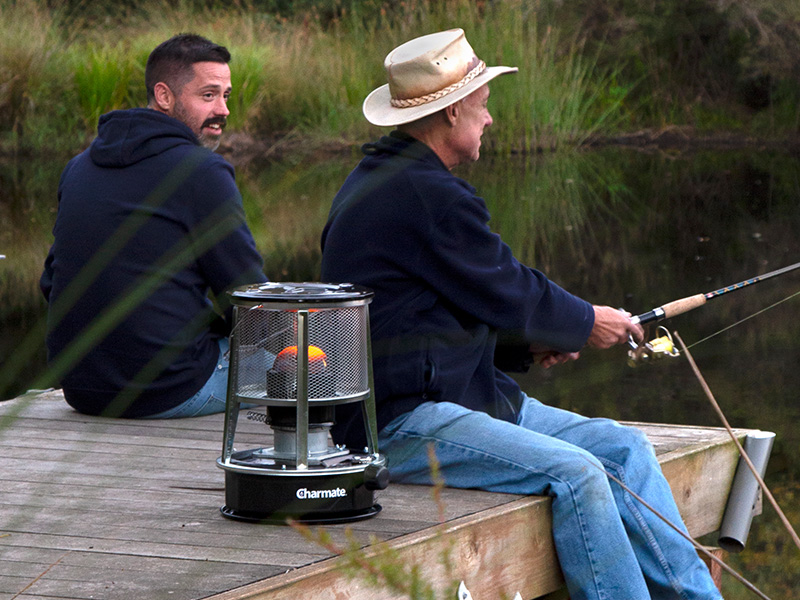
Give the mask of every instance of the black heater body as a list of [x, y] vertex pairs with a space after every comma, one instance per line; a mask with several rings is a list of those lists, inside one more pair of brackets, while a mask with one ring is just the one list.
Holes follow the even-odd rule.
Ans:
[[[255, 522], [284, 523], [289, 518], [306, 523], [328, 523], [347, 522], [374, 516], [382, 509], [375, 501], [375, 492], [388, 486], [388, 475], [385, 458], [378, 453], [368, 308], [373, 295], [370, 289], [348, 284], [296, 283], [267, 283], [236, 288], [231, 294], [234, 318], [230, 341], [230, 366], [222, 454], [216, 464], [225, 471], [225, 504], [220, 510], [225, 517]], [[368, 446], [355, 450], [333, 445], [328, 441], [336, 404], [361, 403]], [[265, 422], [272, 430], [275, 445], [236, 451], [234, 441], [240, 410], [248, 410], [248, 418]]]

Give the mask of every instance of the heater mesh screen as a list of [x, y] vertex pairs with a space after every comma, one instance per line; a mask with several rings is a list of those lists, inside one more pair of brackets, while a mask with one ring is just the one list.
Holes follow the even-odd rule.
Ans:
[[300, 319], [304, 319], [308, 331], [307, 370], [309, 400], [324, 400], [350, 397], [369, 391], [368, 375], [367, 310], [366, 305], [351, 307], [310, 309], [303, 311], [277, 310], [262, 306], [250, 308], [235, 306], [235, 324], [231, 339], [231, 372], [235, 379], [236, 393], [240, 396], [256, 399], [296, 400], [298, 396], [298, 347], [302, 351], [303, 343], [298, 334]]

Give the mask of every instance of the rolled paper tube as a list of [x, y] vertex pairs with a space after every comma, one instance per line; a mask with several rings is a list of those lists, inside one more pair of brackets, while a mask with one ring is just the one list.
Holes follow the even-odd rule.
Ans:
[[[744, 460], [740, 457], [720, 527], [718, 545], [727, 552], [737, 553], [744, 549], [749, 532], [759, 496], [759, 483]], [[773, 432], [755, 432], [747, 435], [744, 444], [744, 450], [763, 480], [775, 437]]]

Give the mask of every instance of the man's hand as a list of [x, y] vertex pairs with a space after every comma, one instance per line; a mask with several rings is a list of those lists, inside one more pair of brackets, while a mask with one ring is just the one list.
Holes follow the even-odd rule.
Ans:
[[[587, 346], [604, 349], [619, 344], [627, 343], [631, 334], [637, 341], [642, 340], [644, 333], [640, 324], [634, 325], [631, 319], [631, 313], [607, 306], [593, 306], [595, 314], [594, 326], [587, 341]], [[535, 363], [546, 369], [558, 364], [562, 364], [571, 360], [577, 360], [580, 356], [578, 352], [560, 352], [533, 345], [530, 348]]]
[[634, 325], [631, 319], [631, 313], [607, 306], [594, 306], [595, 320], [593, 328], [587, 342], [588, 346], [599, 348], [608, 348], [614, 345], [627, 343], [630, 334], [638, 341], [642, 339], [644, 334], [640, 324]]
[[554, 351], [544, 351], [533, 353], [534, 363], [539, 364], [542, 368], [547, 369], [557, 364], [561, 364], [573, 360], [577, 360], [579, 357], [579, 353], [575, 352], [571, 353], [565, 353]]

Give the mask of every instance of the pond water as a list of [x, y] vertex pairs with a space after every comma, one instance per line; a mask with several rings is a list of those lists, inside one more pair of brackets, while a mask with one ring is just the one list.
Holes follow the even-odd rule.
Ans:
[[[712, 290], [800, 261], [800, 160], [784, 153], [763, 151], [646, 152], [611, 148], [603, 150], [531, 157], [486, 158], [459, 173], [476, 186], [493, 213], [492, 226], [508, 242], [521, 260], [542, 270], [562, 286], [592, 302], [624, 307], [637, 315], [674, 299]], [[800, 270], [724, 296], [664, 324], [684, 340], [732, 426], [775, 431], [777, 437], [766, 480], [796, 530], [800, 524], [800, 318]], [[37, 284], [55, 213], [55, 193], [62, 162], [0, 164], [0, 216], [3, 224], [0, 240], [0, 310], [0, 398], [6, 399], [38, 385], [45, 366], [41, 324], [46, 309]], [[591, 416], [606, 416], [618, 419], [717, 426], [721, 425], [685, 358], [666, 359], [636, 368], [628, 367], [624, 347], [604, 351], [586, 350], [578, 361], [545, 371], [535, 368], [517, 378], [528, 393], [544, 401]], [[240, 169], [237, 174], [248, 217], [271, 279], [287, 281], [312, 280], [318, 278], [319, 237], [333, 195], [357, 159], [354, 154], [305, 165], [286, 163]], [[729, 561], [773, 599], [794, 597], [800, 583], [800, 554], [768, 505], [755, 521], [746, 550]], [[752, 594], [726, 576], [726, 599], [749, 598]]]

